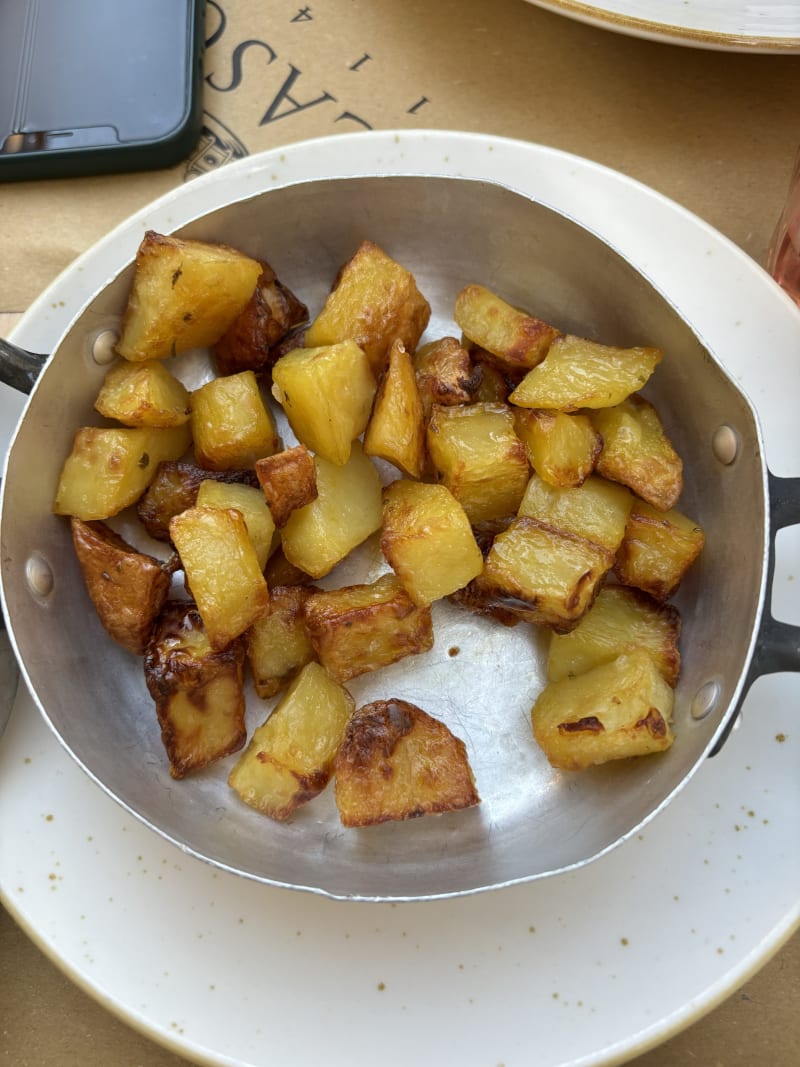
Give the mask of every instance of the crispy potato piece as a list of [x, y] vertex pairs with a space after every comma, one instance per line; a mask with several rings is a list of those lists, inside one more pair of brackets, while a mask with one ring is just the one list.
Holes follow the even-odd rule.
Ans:
[[262, 261], [262, 270], [251, 299], [214, 346], [214, 356], [218, 372], [222, 375], [235, 374], [247, 369], [259, 374], [269, 369], [278, 357], [280, 343], [294, 330], [308, 321], [308, 309], [289, 288], [282, 284], [271, 267]]
[[313, 581], [311, 575], [289, 562], [284, 553], [282, 545], [279, 543], [275, 550], [271, 554], [264, 571], [268, 586], [271, 591], [274, 587], [291, 586], [307, 584]]
[[176, 515], [195, 505], [200, 484], [205, 480], [214, 480], [254, 486], [258, 484], [254, 471], [248, 470], [211, 472], [188, 462], [171, 461], [159, 464], [154, 478], [137, 503], [137, 515], [149, 535], [156, 540], [170, 542], [169, 522]]
[[368, 423], [377, 385], [366, 354], [354, 341], [347, 340], [330, 346], [297, 349], [281, 357], [272, 368], [272, 394], [283, 408], [292, 430], [300, 442], [332, 463], [343, 465], [350, 455], [351, 443], [363, 433]]
[[557, 530], [585, 538], [615, 553], [622, 542], [634, 500], [633, 496], [625, 487], [604, 480], [596, 476], [589, 477], [582, 485], [575, 488], [561, 488], [550, 485], [535, 474], [530, 480], [518, 510], [520, 516], [527, 515]]
[[216, 651], [224, 648], [253, 624], [269, 607], [268, 589], [242, 513], [238, 510], [196, 506], [176, 516], [170, 521], [170, 534], [182, 562], [188, 586], [202, 618], [211, 647]]
[[592, 604], [602, 581], [613, 563], [614, 553], [581, 537], [554, 529], [532, 518], [525, 516], [514, 520], [507, 529], [496, 536], [487, 556], [483, 570], [474, 587], [486, 600], [510, 611], [530, 622], [549, 626], [558, 632], [566, 632], [573, 628]]
[[479, 374], [479, 383], [472, 398], [473, 403], [507, 403], [512, 387], [503, 373], [496, 367], [486, 360], [478, 357], [474, 351], [471, 356], [475, 372]]
[[515, 512], [520, 504], [530, 473], [526, 450], [514, 431], [514, 417], [507, 405], [472, 404], [455, 407], [434, 406], [427, 428], [427, 446], [435, 478], [448, 488], [463, 507], [472, 524], [502, 517]]
[[686, 573], [702, 551], [705, 539], [704, 531], [697, 523], [676, 509], [662, 512], [643, 501], [636, 501], [630, 514], [623, 541], [618, 551], [614, 568], [619, 581], [626, 585], [637, 587], [661, 602], [668, 600], [676, 592]]
[[316, 469], [313, 456], [303, 444], [257, 460], [255, 464], [255, 472], [276, 527], [280, 529], [285, 525], [291, 513], [317, 498]]
[[228, 783], [245, 803], [273, 819], [282, 821], [288, 819], [297, 808], [317, 796], [329, 783], [336, 752], [343, 738], [347, 722], [354, 709], [354, 701], [348, 691], [334, 681], [319, 663], [309, 662], [300, 672], [268, 719], [256, 729], [247, 748], [230, 773]]
[[348, 461], [342, 467], [319, 456], [315, 457], [317, 496], [311, 503], [292, 512], [281, 532], [282, 549], [287, 560], [315, 579], [325, 576], [358, 545], [380, 528], [382, 515], [380, 478], [374, 464], [363, 452], [360, 442], [354, 440]]
[[245, 643], [239, 638], [220, 651], [212, 649], [195, 604], [183, 601], [168, 601], [159, 617], [145, 652], [144, 669], [147, 687], [155, 703], [163, 743], [170, 762], [170, 774], [177, 779], [241, 748], [246, 739], [245, 718], [245, 701], [242, 684]]
[[421, 478], [425, 459], [425, 427], [423, 405], [418, 388], [412, 359], [400, 341], [395, 341], [390, 348], [387, 365], [379, 384], [370, 418], [364, 438], [364, 450], [366, 454], [382, 458], [412, 477]]
[[481, 380], [480, 370], [473, 365], [469, 352], [453, 337], [447, 336], [419, 347], [413, 357], [414, 368], [425, 419], [429, 417], [434, 403], [447, 406], [472, 402]]
[[115, 350], [130, 361], [163, 359], [195, 347], [206, 347], [216, 343], [251, 299], [261, 271], [261, 263], [226, 245], [166, 236], [148, 230], [137, 251], [133, 283], [123, 317], [121, 335]]
[[86, 521], [107, 519], [135, 503], [153, 479], [160, 462], [180, 459], [189, 446], [192, 438], [188, 425], [170, 428], [107, 428], [85, 427], [77, 430], [71, 452], [62, 468], [53, 508], [56, 514], [73, 515]]
[[197, 465], [210, 470], [233, 470], [252, 466], [257, 459], [273, 453], [280, 447], [280, 441], [272, 415], [263, 400], [255, 374], [251, 371], [244, 371], [237, 374], [210, 380], [191, 394], [191, 424]]
[[543, 361], [526, 375], [509, 397], [511, 403], [524, 408], [555, 409], [571, 413], [583, 408], [597, 409], [621, 403], [630, 394], [642, 388], [662, 358], [661, 350], [650, 347], [617, 348], [570, 335], [555, 339]]
[[386, 701], [377, 701], [359, 708], [350, 719], [335, 761], [335, 798], [342, 824], [347, 827], [359, 827], [464, 809], [480, 803], [464, 743], [441, 722], [409, 702], [394, 699]]
[[409, 352], [415, 350], [430, 318], [430, 305], [418, 289], [413, 275], [372, 242], [363, 241], [349, 261], [342, 267], [323, 308], [306, 332], [305, 344], [311, 348], [351, 340], [365, 351], [376, 379], [382, 373], [390, 346], [398, 338]]
[[640, 591], [622, 586], [606, 585], [599, 593], [593, 605], [576, 627], [568, 634], [553, 634], [550, 642], [547, 667], [547, 681], [556, 681], [581, 674], [636, 648], [644, 648], [653, 658], [662, 676], [673, 689], [677, 683], [681, 664], [679, 645], [681, 622], [679, 612], [671, 605], [659, 604]]
[[576, 487], [582, 484], [594, 469], [602, 448], [603, 440], [587, 415], [535, 409], [515, 408], [515, 431], [526, 447], [531, 466], [543, 480], [555, 486]]
[[104, 627], [113, 640], [137, 655], [143, 654], [154, 623], [168, 597], [171, 581], [170, 566], [151, 556], [138, 551], [104, 523], [98, 521], [86, 522], [74, 517], [71, 521], [72, 540], [88, 592]]
[[289, 586], [270, 586], [270, 606], [268, 611], [253, 623], [247, 634], [247, 653], [256, 693], [263, 699], [269, 699], [287, 686], [305, 665], [316, 658], [308, 633], [303, 610], [305, 603], [317, 587], [293, 585]]
[[126, 426], [170, 427], [182, 425], [188, 421], [190, 416], [190, 404], [189, 393], [181, 382], [167, 370], [163, 363], [156, 360], [148, 360], [138, 363], [120, 361], [109, 369], [94, 405], [95, 409], [106, 418], [114, 419]]
[[383, 520], [381, 550], [416, 605], [426, 605], [465, 586], [483, 569], [483, 559], [464, 509], [445, 486], [398, 479], [383, 489]]
[[263, 571], [273, 545], [275, 530], [275, 524], [261, 490], [248, 485], [221, 482], [216, 480], [204, 480], [200, 485], [196, 501], [196, 507], [235, 508], [241, 512], [261, 570]]
[[505, 372], [518, 376], [528, 371], [543, 360], [553, 341], [562, 333], [558, 329], [511, 306], [494, 293], [482, 286], [473, 284], [465, 287], [456, 297], [454, 318], [466, 337], [484, 350], [488, 358]]
[[532, 710], [532, 723], [534, 734], [552, 766], [566, 770], [578, 770], [613, 760], [665, 751], [674, 741], [671, 723], [674, 703], [673, 690], [662, 677], [648, 651], [637, 649], [579, 675], [548, 684], [540, 694]]
[[661, 511], [668, 511], [677, 503], [683, 488], [682, 461], [667, 436], [655, 407], [644, 398], [635, 393], [620, 404], [592, 413], [592, 422], [602, 436], [603, 444], [597, 463], [597, 471], [606, 478], [626, 485], [644, 500]]
[[305, 603], [304, 611], [307, 630], [318, 659], [333, 677], [340, 682], [386, 666], [403, 658], [431, 650], [434, 641], [430, 607], [415, 605], [395, 574], [385, 574], [372, 583], [355, 585], [329, 591], [315, 592]]

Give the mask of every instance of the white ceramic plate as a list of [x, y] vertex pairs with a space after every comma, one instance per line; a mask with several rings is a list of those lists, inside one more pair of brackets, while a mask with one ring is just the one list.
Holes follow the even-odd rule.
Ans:
[[[730, 741], [644, 833], [584, 869], [532, 884], [466, 898], [408, 904], [350, 904], [237, 879], [183, 854], [132, 819], [84, 775], [63, 751], [23, 692], [0, 745], [0, 895], [12, 914], [65, 972], [113, 1012], [188, 1058], [217, 1065], [350, 1065], [458, 1062], [465, 1067], [536, 1062], [537, 1067], [583, 1067], [624, 1062], [710, 1010], [770, 957], [800, 924], [800, 857], [795, 816], [800, 807], [800, 748], [796, 717], [800, 679], [785, 674], [757, 681]], [[762, 413], [769, 466], [779, 475], [797, 473], [800, 433], [792, 398], [800, 394], [800, 311], [752, 260], [701, 221], [653, 191], [596, 164], [543, 147], [467, 134], [408, 131], [364, 133], [299, 144], [244, 160], [184, 186], [134, 217], [75, 263], [31, 308], [13, 338], [30, 349], [49, 350], [80, 305], [132, 256], [144, 227], [169, 229], [234, 197], [298, 179], [369, 172], [462, 174], [505, 181], [570, 214], [601, 233], [651, 276], [725, 361]], [[781, 618], [800, 623], [794, 576], [800, 566], [800, 540], [793, 529], [780, 535], [773, 610]], [[20, 401], [0, 389], [0, 422], [6, 441]]]
[[646, 0], [607, 0], [603, 3], [583, 2], [579, 0], [528, 0], [538, 6], [586, 23], [630, 35], [694, 47], [746, 52], [800, 52], [800, 8], [796, 0], [779, 0], [775, 2], [755, 3], [744, 0]]

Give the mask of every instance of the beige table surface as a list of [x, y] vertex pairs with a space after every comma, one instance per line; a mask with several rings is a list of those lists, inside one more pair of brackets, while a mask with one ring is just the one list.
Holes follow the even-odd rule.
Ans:
[[[280, 1], [224, 0], [208, 4], [204, 141], [192, 160], [162, 172], [0, 185], [0, 327], [5, 333], [55, 276], [110, 227], [159, 194], [230, 158], [310, 137], [367, 128], [422, 127], [490, 132], [554, 146], [605, 164], [646, 183], [693, 211], [763, 264], [800, 136], [800, 56], [702, 51], [644, 40], [590, 27], [517, 0], [329, 0], [309, 5]], [[19, 1067], [80, 1064], [119, 1067], [174, 1067], [183, 1061], [107, 1013], [64, 977], [4, 912], [0, 911], [0, 1051], [3, 1063]], [[635, 1061], [639, 1067], [694, 1063], [702, 1067], [788, 1067], [800, 1062], [800, 941], [797, 934], [757, 975], [703, 1020]]]

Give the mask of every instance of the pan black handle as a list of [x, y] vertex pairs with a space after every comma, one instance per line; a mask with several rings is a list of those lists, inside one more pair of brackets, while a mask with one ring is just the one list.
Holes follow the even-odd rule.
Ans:
[[0, 338], [0, 381], [20, 392], [29, 394], [41, 372], [47, 357], [43, 355], [32, 353]]

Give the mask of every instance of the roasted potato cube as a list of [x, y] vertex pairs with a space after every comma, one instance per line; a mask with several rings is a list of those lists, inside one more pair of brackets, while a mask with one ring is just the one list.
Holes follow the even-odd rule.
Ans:
[[387, 365], [379, 384], [370, 418], [364, 438], [364, 450], [366, 454], [382, 458], [412, 477], [419, 478], [423, 470], [425, 458], [425, 427], [423, 407], [418, 388], [412, 359], [400, 341], [395, 341], [390, 348]]
[[292, 512], [281, 532], [282, 549], [287, 560], [315, 579], [325, 576], [358, 545], [380, 528], [382, 514], [380, 477], [373, 463], [363, 452], [360, 442], [354, 440], [349, 460], [342, 467], [319, 456], [315, 457], [317, 496], [311, 503]]
[[472, 531], [469, 520], [462, 506], [445, 486], [398, 479], [383, 489], [383, 523], [381, 546], [383, 554], [417, 605], [426, 605], [465, 586], [483, 569], [483, 558]]
[[268, 263], [261, 262], [262, 271], [250, 300], [214, 346], [214, 357], [219, 374], [228, 375], [250, 370], [258, 374], [270, 368], [277, 357], [280, 343], [296, 328], [308, 321], [308, 309], [289, 288], [282, 284]]
[[529, 482], [518, 511], [518, 515], [527, 515], [557, 530], [585, 538], [615, 553], [624, 538], [627, 521], [635, 499], [625, 487], [604, 480], [596, 476], [589, 477], [582, 485], [575, 488], [560, 488], [549, 484], [535, 474]]
[[347, 827], [359, 827], [464, 809], [480, 803], [464, 742], [450, 731], [446, 725], [409, 702], [394, 699], [366, 704], [351, 716], [335, 761], [335, 798], [342, 824]]
[[318, 663], [310, 662], [302, 669], [268, 719], [256, 729], [247, 748], [230, 773], [228, 783], [245, 803], [276, 820], [286, 820], [300, 806], [317, 796], [329, 782], [336, 752], [343, 738], [347, 722], [354, 709], [354, 702], [348, 691], [334, 681]]
[[554, 340], [560, 336], [560, 331], [546, 322], [520, 311], [483, 286], [473, 284], [466, 287], [457, 295], [454, 314], [455, 321], [468, 339], [481, 347], [502, 370], [520, 377], [543, 360]]
[[337, 681], [341, 682], [388, 665], [406, 657], [431, 650], [434, 641], [430, 607], [415, 605], [395, 574], [385, 574], [372, 583], [355, 585], [333, 590], [316, 592], [305, 603], [305, 620], [309, 636], [319, 661]]
[[247, 633], [247, 653], [255, 690], [262, 699], [271, 698], [288, 685], [305, 665], [315, 659], [315, 653], [308, 634], [303, 611], [305, 602], [316, 588], [294, 585], [288, 586], [270, 587], [270, 609], [255, 621]]
[[511, 403], [524, 408], [555, 409], [571, 413], [583, 407], [594, 409], [616, 405], [645, 384], [662, 358], [661, 350], [651, 347], [617, 348], [570, 335], [555, 339], [542, 363], [528, 372], [509, 397]]
[[170, 461], [159, 464], [154, 478], [137, 503], [137, 514], [148, 535], [157, 540], [170, 541], [169, 522], [176, 515], [195, 505], [200, 484], [210, 479], [254, 486], [258, 484], [255, 472], [250, 470], [211, 472], [187, 462]]
[[156, 360], [147, 360], [139, 363], [121, 361], [110, 368], [95, 402], [95, 409], [106, 418], [114, 419], [126, 426], [170, 427], [182, 425], [188, 421], [190, 416], [189, 392], [179, 380], [167, 370], [163, 363]]
[[147, 231], [137, 251], [133, 282], [122, 322], [121, 335], [116, 347], [119, 354], [130, 361], [162, 359], [193, 348], [214, 345], [250, 300], [261, 272], [261, 264], [227, 245], [178, 238]]
[[210, 470], [233, 470], [252, 466], [257, 459], [273, 453], [279, 448], [280, 443], [273, 417], [263, 400], [255, 374], [251, 371], [244, 371], [237, 374], [210, 380], [191, 394], [191, 424], [197, 465]]
[[674, 689], [680, 673], [679, 639], [681, 627], [680, 615], [674, 606], [660, 604], [638, 590], [617, 585], [606, 585], [599, 593], [592, 607], [570, 633], [551, 637], [547, 666], [547, 677], [550, 682], [576, 676], [637, 648], [643, 648], [652, 656], [664, 680]]
[[261, 570], [263, 571], [273, 545], [275, 532], [275, 524], [263, 494], [260, 489], [248, 485], [221, 482], [216, 480], [204, 480], [200, 485], [196, 501], [197, 507], [234, 508], [241, 512]]
[[427, 446], [435, 477], [447, 487], [461, 504], [472, 524], [513, 514], [520, 504], [530, 473], [526, 450], [514, 431], [514, 416], [506, 405], [473, 404], [455, 407], [434, 406], [427, 430]]
[[242, 513], [238, 510], [196, 506], [176, 516], [170, 521], [170, 534], [183, 566], [187, 583], [202, 618], [211, 647], [216, 651], [224, 648], [247, 629], [270, 606], [268, 589]]
[[102, 624], [113, 640], [137, 655], [143, 654], [155, 620], [168, 597], [171, 582], [170, 571], [160, 560], [138, 551], [103, 522], [84, 522], [73, 516], [71, 523], [73, 543], [87, 589]]
[[555, 486], [574, 487], [581, 485], [593, 471], [602, 448], [602, 438], [595, 429], [587, 415], [535, 409], [515, 408], [515, 431], [526, 447], [531, 466], [543, 480]]
[[475, 372], [479, 374], [479, 383], [472, 398], [472, 402], [483, 403], [507, 403], [511, 388], [506, 377], [499, 369], [483, 358], [478, 358], [473, 352], [472, 359]]
[[526, 515], [514, 520], [507, 529], [496, 536], [487, 556], [482, 574], [475, 583], [475, 589], [485, 597], [486, 601], [507, 609], [532, 623], [548, 625], [558, 632], [568, 632], [590, 607], [614, 559], [613, 553], [577, 535], [555, 530]]
[[643, 501], [637, 501], [630, 514], [623, 541], [617, 553], [614, 571], [621, 583], [644, 590], [659, 601], [664, 602], [674, 595], [688, 570], [702, 551], [705, 538], [703, 529], [694, 521], [676, 509], [662, 512]]
[[276, 527], [283, 528], [293, 511], [308, 504], [317, 497], [316, 470], [313, 456], [303, 444], [257, 460], [255, 464], [255, 472]]
[[474, 366], [469, 353], [456, 338], [448, 336], [421, 346], [415, 353], [413, 359], [417, 384], [423, 407], [425, 420], [429, 417], [434, 403], [447, 406], [472, 402], [481, 380], [480, 370]]
[[579, 675], [548, 684], [538, 697], [532, 710], [532, 724], [535, 737], [553, 767], [565, 770], [578, 770], [613, 760], [665, 751], [674, 740], [671, 724], [674, 703], [673, 690], [662, 677], [654, 661], [646, 650], [637, 649]]
[[164, 461], [177, 460], [189, 447], [191, 436], [188, 425], [171, 428], [105, 428], [85, 427], [77, 430], [71, 452], [62, 469], [53, 508], [56, 514], [73, 515], [86, 521], [110, 518], [137, 501], [154, 477], [159, 464]]
[[597, 472], [607, 478], [626, 485], [644, 500], [661, 511], [669, 511], [677, 502], [683, 489], [682, 462], [665, 432], [657, 411], [644, 397], [634, 394], [618, 405], [592, 413], [592, 422], [602, 436], [603, 444], [597, 463]]
[[156, 624], [145, 652], [144, 669], [147, 687], [155, 703], [163, 743], [169, 759], [171, 775], [177, 779], [241, 748], [246, 739], [245, 716], [245, 700], [242, 683], [244, 655], [244, 643], [240, 638], [221, 650], [213, 650], [195, 605], [184, 601], [169, 601]]
[[376, 389], [376, 381], [365, 353], [355, 342], [349, 340], [329, 346], [297, 349], [281, 357], [273, 367], [272, 394], [283, 408], [292, 430], [301, 443], [331, 462], [341, 465], [348, 460], [352, 441], [363, 433], [368, 423]]
[[308, 328], [304, 344], [311, 348], [352, 340], [366, 353], [376, 379], [381, 375], [391, 343], [398, 338], [410, 352], [415, 350], [430, 318], [430, 305], [418, 289], [413, 275], [372, 242], [363, 241], [349, 261], [342, 267], [322, 310]]

